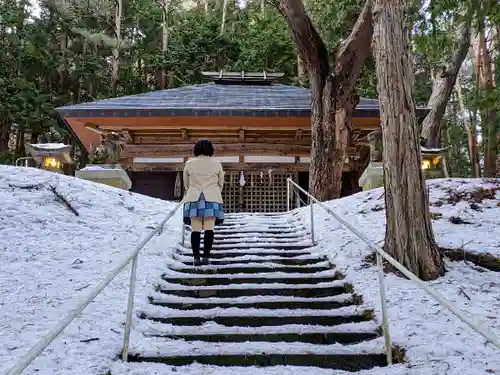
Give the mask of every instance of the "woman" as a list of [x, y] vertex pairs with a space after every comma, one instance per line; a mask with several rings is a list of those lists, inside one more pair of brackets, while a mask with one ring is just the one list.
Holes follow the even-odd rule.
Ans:
[[[218, 225], [222, 223], [224, 219], [224, 210], [221, 192], [223, 187], [224, 179], [224, 174], [221, 163], [212, 159], [214, 151], [212, 143], [207, 139], [201, 139], [195, 144], [193, 153], [195, 157], [186, 162], [184, 169], [183, 176], [184, 185], [186, 193], [184, 200], [184, 224], [192, 226], [191, 243], [194, 259], [194, 266], [209, 265], [209, 256], [214, 240], [214, 225]], [[200, 241], [202, 228], [204, 231], [204, 246], [203, 259], [200, 261]]]

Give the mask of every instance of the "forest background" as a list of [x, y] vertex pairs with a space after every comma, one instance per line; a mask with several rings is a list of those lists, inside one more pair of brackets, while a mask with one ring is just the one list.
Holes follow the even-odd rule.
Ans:
[[[65, 105], [204, 82], [201, 71], [275, 71], [285, 73], [285, 83], [307, 87], [308, 81], [284, 18], [273, 2], [250, 0], [243, 4], [222, 0], [213, 1], [145, 0], [45, 0], [35, 3], [25, 0], [0, 0], [0, 163], [11, 164], [17, 158], [25, 155], [25, 143], [70, 141], [69, 136], [55, 117], [54, 108]], [[427, 105], [436, 110], [445, 93], [443, 117], [430, 143], [448, 148], [448, 168], [451, 176], [494, 176], [500, 173], [499, 143], [500, 135], [500, 75], [495, 73], [500, 71], [500, 6], [496, 0], [432, 0], [414, 1], [407, 21], [411, 23], [411, 38], [415, 72], [414, 98], [417, 105]], [[355, 0], [331, 1], [321, 0], [307, 0], [306, 8], [328, 49], [335, 51], [351, 31], [365, 1]], [[356, 92], [362, 97], [377, 98], [375, 62], [371, 55], [365, 62]]]

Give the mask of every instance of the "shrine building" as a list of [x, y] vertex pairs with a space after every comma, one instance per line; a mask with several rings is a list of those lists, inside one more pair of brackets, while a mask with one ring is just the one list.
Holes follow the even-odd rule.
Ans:
[[[192, 156], [193, 145], [199, 138], [208, 138], [214, 143], [215, 157], [222, 162], [227, 177], [223, 193], [227, 212], [277, 212], [286, 210], [286, 180], [289, 176], [307, 190], [311, 141], [310, 94], [308, 89], [276, 83], [283, 73], [222, 73], [204, 73], [212, 82], [61, 107], [56, 110], [84, 154], [88, 155], [92, 147], [101, 144], [102, 134], [116, 132], [124, 143], [120, 156], [120, 164], [128, 173], [132, 182], [131, 191], [167, 200], [176, 200], [182, 197], [182, 172], [185, 161]], [[342, 182], [342, 196], [359, 191], [358, 180], [370, 160], [370, 150], [367, 135], [380, 128], [378, 100], [361, 98], [354, 112], [353, 125], [353, 143], [348, 150]], [[419, 108], [416, 116], [423, 117], [427, 110]]]

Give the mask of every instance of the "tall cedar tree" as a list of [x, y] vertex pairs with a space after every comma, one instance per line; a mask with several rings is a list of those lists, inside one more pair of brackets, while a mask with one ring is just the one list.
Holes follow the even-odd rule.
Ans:
[[386, 219], [385, 250], [416, 275], [425, 280], [431, 280], [443, 275], [445, 270], [443, 261], [433, 235], [424, 178], [420, 168], [421, 160], [419, 141], [419, 131], [412, 92], [414, 77], [410, 48], [409, 31], [405, 25], [406, 0], [374, 0], [374, 34], [373, 47], [376, 60], [377, 87], [379, 95], [382, 125]]
[[279, 0], [278, 7], [288, 24], [300, 58], [304, 63], [309, 76], [309, 84], [311, 95], [311, 122], [312, 140], [310, 170], [309, 191], [321, 201], [340, 197], [342, 172], [347, 154], [347, 149], [352, 143], [352, 114], [359, 100], [354, 90], [363, 65], [370, 52], [370, 45], [373, 33], [372, 18], [372, 0], [367, 0], [350, 35], [340, 48], [336, 54], [327, 52], [325, 44], [319, 35], [306, 11], [302, 0]]

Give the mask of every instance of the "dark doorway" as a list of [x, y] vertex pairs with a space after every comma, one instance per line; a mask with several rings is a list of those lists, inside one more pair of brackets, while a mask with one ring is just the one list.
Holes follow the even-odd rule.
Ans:
[[177, 177], [177, 172], [132, 172], [131, 177], [132, 183], [132, 187], [131, 191], [148, 196], [170, 201], [175, 200], [174, 194], [176, 177]]

